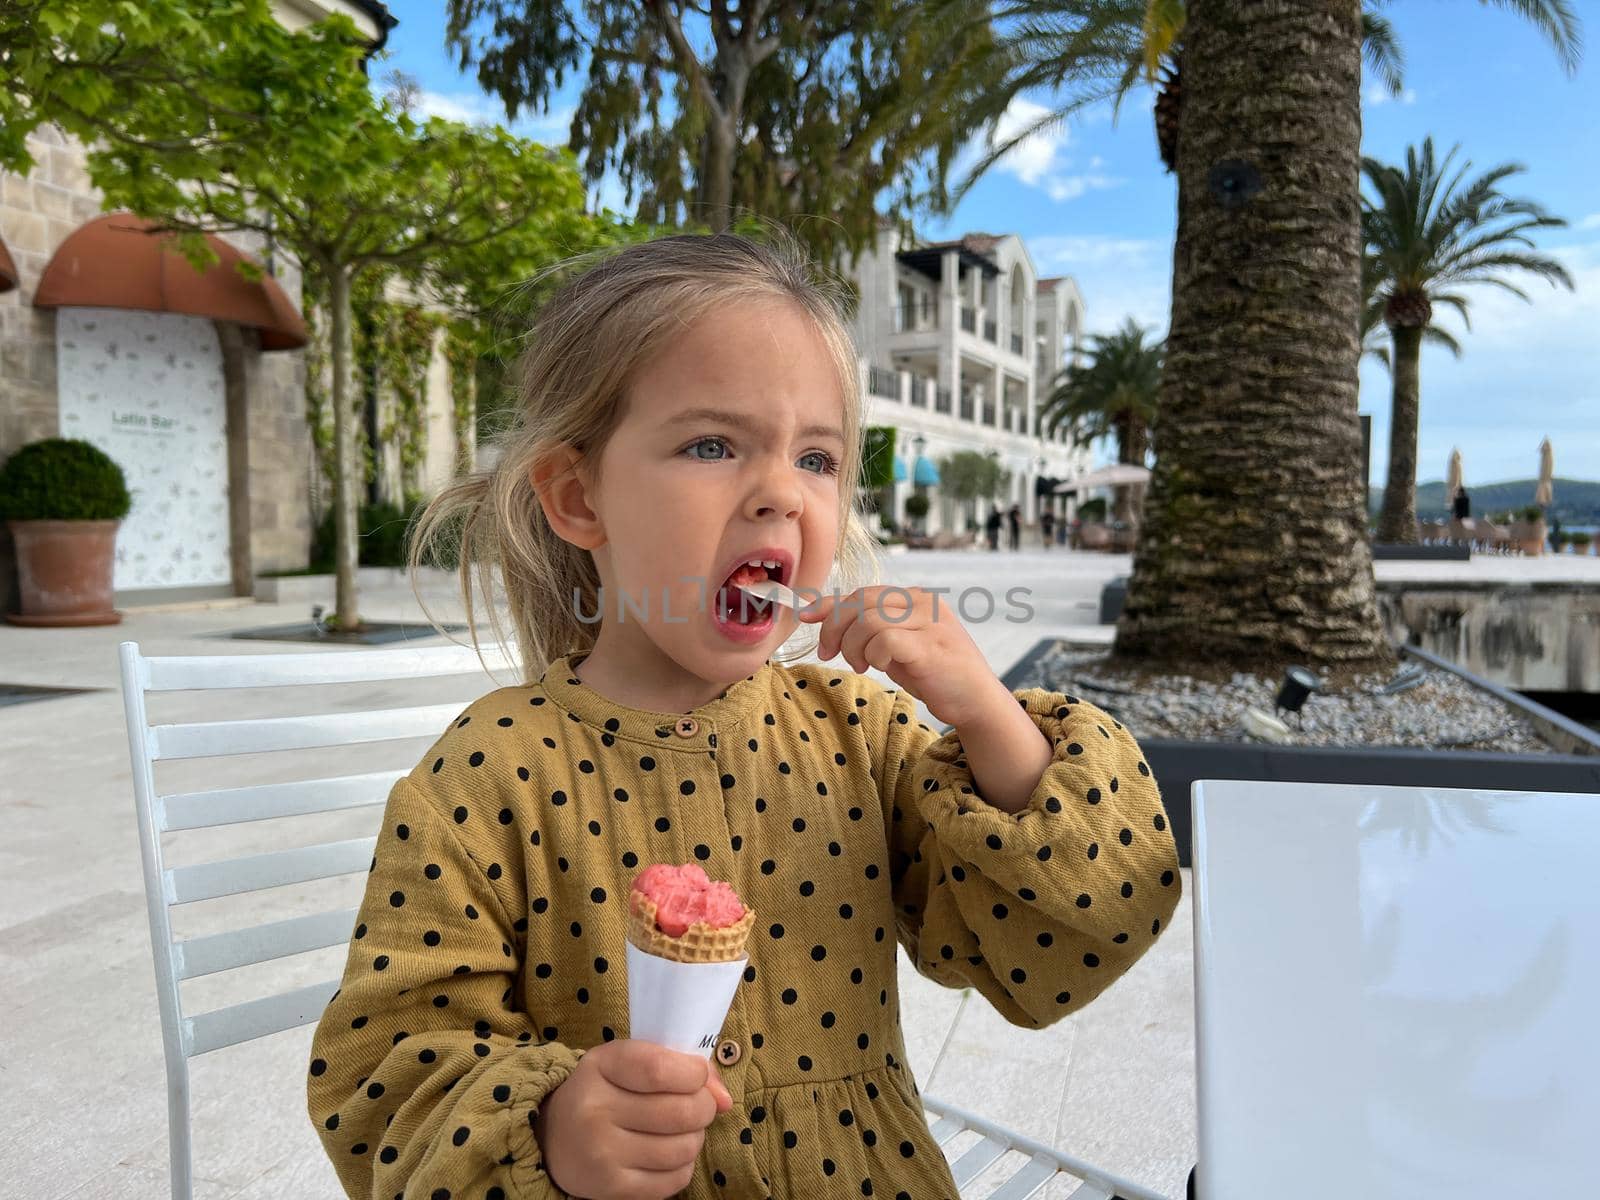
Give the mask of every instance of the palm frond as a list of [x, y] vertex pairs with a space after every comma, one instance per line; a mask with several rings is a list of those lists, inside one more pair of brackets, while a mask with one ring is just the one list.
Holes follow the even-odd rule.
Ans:
[[1577, 15], [1568, 0], [1480, 0], [1481, 4], [1504, 9], [1527, 20], [1543, 32], [1551, 43], [1569, 74], [1574, 73], [1582, 56], [1582, 35]]
[[1380, 79], [1390, 95], [1399, 96], [1403, 87], [1404, 56], [1394, 28], [1390, 20], [1368, 9], [1362, 13], [1363, 41], [1363, 55], [1368, 66]]

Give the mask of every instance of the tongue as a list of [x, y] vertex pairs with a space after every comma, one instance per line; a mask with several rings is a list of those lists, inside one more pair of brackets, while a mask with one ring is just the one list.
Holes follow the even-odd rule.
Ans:
[[763, 610], [758, 608], [754, 597], [747, 597], [742, 592], [742, 585], [763, 581], [768, 577], [766, 569], [760, 565], [743, 564], [729, 576], [724, 589], [729, 617], [740, 623], [749, 623], [760, 616]]
[[730, 575], [728, 582], [735, 586], [739, 586], [768, 578], [766, 569], [762, 566], [749, 564], [743, 564]]

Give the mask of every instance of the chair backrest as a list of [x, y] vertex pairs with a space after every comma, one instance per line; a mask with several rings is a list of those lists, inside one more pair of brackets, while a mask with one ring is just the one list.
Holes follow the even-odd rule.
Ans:
[[[123, 642], [118, 649], [167, 1076], [173, 1196], [190, 1196], [188, 1060], [211, 1051], [315, 1022], [340, 984], [336, 978], [197, 1013], [187, 1012], [180, 984], [201, 977], [344, 944], [352, 934], [357, 910], [353, 905], [181, 939], [173, 936], [173, 908], [367, 871], [383, 806], [394, 783], [416, 764], [412, 753], [392, 769], [181, 792], [159, 792], [154, 772], [157, 761], [336, 748], [439, 735], [467, 702], [149, 725], [148, 693], [361, 683], [476, 675], [490, 688], [500, 685], [488, 671], [515, 667], [514, 650], [498, 645], [454, 646], [363, 651], [171, 657], [145, 657], [136, 642]], [[244, 823], [371, 808], [373, 835], [170, 867], [163, 836]]]

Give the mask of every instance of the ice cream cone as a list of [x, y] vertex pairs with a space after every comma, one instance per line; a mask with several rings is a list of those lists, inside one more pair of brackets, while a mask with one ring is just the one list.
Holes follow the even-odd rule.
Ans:
[[631, 891], [628, 940], [640, 950], [674, 962], [697, 963], [717, 963], [738, 960], [744, 956], [746, 944], [755, 919], [754, 911], [746, 906], [743, 916], [735, 924], [716, 929], [702, 921], [694, 923], [682, 935], [675, 937], [661, 931], [656, 924], [657, 905], [649, 898], [639, 891]]

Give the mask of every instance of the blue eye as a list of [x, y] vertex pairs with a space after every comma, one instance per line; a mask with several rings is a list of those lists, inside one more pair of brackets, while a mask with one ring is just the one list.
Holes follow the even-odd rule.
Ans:
[[[690, 446], [685, 449], [692, 452], [696, 447], [707, 444], [712, 443], [719, 445], [726, 449], [727, 444], [725, 440], [719, 437], [705, 437], [698, 440]], [[722, 461], [722, 457], [706, 459], [702, 458], [698, 455], [690, 455], [697, 458], [701, 461]]]
[[[696, 440], [682, 451], [700, 462], [717, 462], [726, 461], [729, 453], [729, 444], [725, 438], [718, 436], [707, 436]], [[803, 455], [800, 461], [811, 458], [819, 458], [823, 461], [819, 467], [814, 469], [814, 473], [825, 475], [837, 475], [840, 469], [838, 461], [828, 451], [814, 450]], [[698, 447], [709, 444], [719, 446], [725, 453], [714, 457], [705, 457], [695, 452]]]

